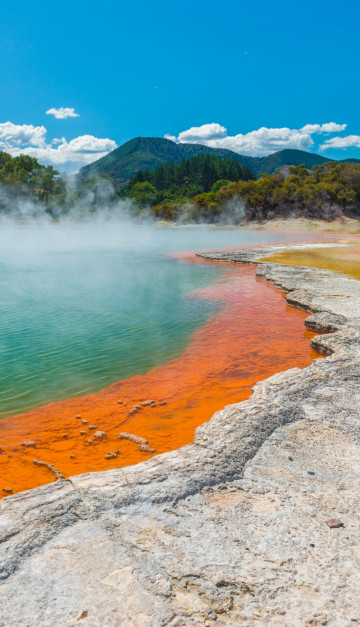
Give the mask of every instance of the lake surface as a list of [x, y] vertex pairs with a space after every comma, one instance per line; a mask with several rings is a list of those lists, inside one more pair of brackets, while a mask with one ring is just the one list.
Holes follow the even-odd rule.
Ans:
[[183, 263], [169, 254], [181, 251], [213, 250], [310, 239], [303, 233], [284, 234], [264, 231], [205, 227], [164, 228], [116, 223], [99, 223], [94, 225], [77, 224], [0, 226], [0, 417], [16, 414], [46, 403], [99, 390], [115, 381], [143, 373], [180, 355], [189, 342], [194, 331], [203, 325], [211, 314], [221, 307], [215, 298], [194, 298], [188, 293], [207, 286], [225, 271], [222, 265]]

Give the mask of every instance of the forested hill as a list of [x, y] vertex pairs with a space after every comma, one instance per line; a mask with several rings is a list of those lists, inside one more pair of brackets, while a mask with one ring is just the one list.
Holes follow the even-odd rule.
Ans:
[[118, 185], [127, 184], [138, 170], [153, 170], [159, 166], [171, 162], [178, 164], [184, 159], [189, 159], [200, 154], [209, 155], [218, 155], [224, 158], [233, 157], [242, 165], [246, 165], [258, 176], [263, 173], [269, 175], [285, 165], [297, 165], [304, 164], [308, 169], [316, 165], [321, 165], [330, 160], [319, 155], [298, 150], [282, 150], [265, 157], [250, 157], [238, 154], [232, 151], [224, 149], [218, 149], [196, 144], [177, 144], [167, 139], [157, 138], [138, 137], [124, 144], [104, 157], [80, 169], [79, 178], [84, 179], [100, 174], [106, 174]]
[[259, 169], [254, 169], [257, 176], [264, 174], [273, 174], [278, 170], [285, 166], [292, 166], [305, 165], [306, 168], [310, 169], [316, 166], [321, 165], [332, 160], [330, 160], [314, 153], [309, 153], [305, 151], [293, 149], [284, 149], [284, 150], [273, 153], [258, 160], [262, 163], [254, 165], [258, 165]]
[[254, 159], [250, 157], [243, 157], [229, 150], [210, 148], [206, 146], [194, 144], [177, 144], [167, 139], [159, 138], [138, 137], [124, 144], [104, 157], [82, 168], [78, 176], [82, 179], [106, 173], [115, 183], [121, 185], [128, 183], [138, 170], [152, 170], [161, 165], [171, 162], [178, 164], [184, 159], [189, 159], [200, 154], [211, 155], [217, 155], [223, 157], [235, 157], [241, 164], [250, 166]]
[[167, 191], [172, 197], [175, 192], [179, 195], [185, 195], [192, 197], [199, 193], [210, 191], [216, 183], [218, 188], [232, 181], [246, 180], [256, 180], [256, 176], [247, 165], [241, 165], [238, 160], [232, 157], [223, 157], [216, 155], [205, 155], [201, 154], [188, 159], [183, 159], [178, 165], [171, 162], [159, 166], [153, 170], [139, 170], [131, 179], [127, 187], [129, 191], [138, 183], [148, 182], [159, 192]]

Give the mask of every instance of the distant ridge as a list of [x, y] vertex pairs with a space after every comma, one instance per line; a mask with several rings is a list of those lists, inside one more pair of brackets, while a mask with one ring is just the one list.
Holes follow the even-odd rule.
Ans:
[[[118, 185], [125, 185], [137, 171], [146, 169], [153, 170], [158, 166], [170, 162], [179, 163], [183, 158], [188, 159], [199, 154], [210, 154], [235, 158], [243, 165], [248, 165], [257, 176], [261, 174], [271, 174], [284, 166], [304, 164], [308, 169], [316, 165], [321, 165], [332, 160], [316, 154], [294, 149], [287, 149], [273, 153], [265, 157], [250, 157], [238, 154], [230, 150], [214, 148], [197, 144], [177, 144], [165, 138], [138, 137], [129, 141], [102, 158], [80, 169], [79, 178], [84, 179], [100, 174], [106, 174]], [[346, 159], [342, 161], [360, 162], [360, 159]]]

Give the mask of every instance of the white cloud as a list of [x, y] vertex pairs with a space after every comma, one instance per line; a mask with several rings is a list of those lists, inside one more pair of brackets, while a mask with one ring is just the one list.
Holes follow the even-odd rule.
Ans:
[[308, 134], [321, 133], [329, 133], [340, 132], [346, 129], [347, 124], [339, 124], [332, 122], [326, 123], [321, 125], [317, 124], [308, 124], [301, 128], [300, 131]]
[[80, 136], [68, 141], [63, 137], [53, 139], [50, 143], [46, 143], [46, 128], [42, 126], [36, 127], [32, 125], [15, 125], [10, 122], [0, 123], [0, 150], [7, 152], [14, 156], [21, 154], [27, 154], [36, 158], [43, 164], [50, 164], [61, 170], [69, 172], [74, 172], [82, 166], [90, 163], [104, 156], [117, 147], [116, 141], [106, 138], [99, 138], [89, 135]]
[[44, 126], [22, 125], [17, 125], [9, 122], [0, 123], [0, 150], [5, 150], [14, 147], [30, 144], [34, 146], [42, 146], [45, 142], [46, 129]]
[[69, 117], [75, 118], [80, 116], [76, 113], [74, 108], [67, 107], [53, 108], [55, 107], [48, 109], [46, 112], [47, 115], [52, 115], [57, 119], [65, 119]]
[[213, 123], [204, 125], [199, 127], [194, 127], [186, 131], [181, 132], [175, 140], [180, 143], [193, 143], [202, 144], [216, 148], [225, 148], [241, 154], [252, 156], [263, 156], [285, 148], [307, 149], [314, 145], [310, 135], [301, 132], [297, 130], [293, 130], [286, 128], [271, 129], [263, 127], [257, 130], [244, 134], [240, 134], [232, 136], [227, 135], [226, 128], [218, 124]]
[[177, 139], [178, 142], [183, 143], [201, 143], [204, 141], [213, 140], [221, 138], [225, 138], [227, 129], [219, 124], [215, 123], [211, 123], [209, 124], [205, 124], [199, 127], [192, 127], [189, 129], [180, 133]]
[[306, 134], [310, 134], [319, 133], [321, 128], [321, 125], [317, 124], [308, 124], [306, 125], [300, 129], [300, 132]]
[[24, 148], [11, 151], [11, 154], [27, 154], [37, 158], [40, 163], [53, 165], [57, 168], [68, 172], [72, 172], [76, 171], [81, 167], [90, 163], [104, 156], [113, 150], [117, 148], [116, 142], [107, 138], [99, 138], [89, 135], [84, 135], [73, 139], [69, 142], [63, 137], [61, 143], [57, 143], [56, 148], [52, 145], [46, 145], [42, 147], [29, 146]]
[[225, 148], [244, 155], [253, 156], [264, 156], [283, 149], [291, 149], [308, 150], [314, 146], [313, 133], [324, 133], [339, 132], [345, 129], [347, 125], [331, 122], [320, 125], [316, 124], [308, 124], [300, 129], [291, 129], [286, 127], [278, 128], [271, 128], [263, 127], [245, 134], [238, 134], [233, 136], [227, 135], [227, 129], [217, 123], [206, 124], [183, 131], [177, 137], [170, 135], [165, 135], [165, 137], [179, 143], [190, 143], [201, 144], [216, 148]]
[[329, 122], [331, 123], [322, 124], [321, 128], [321, 132], [324, 133], [329, 133], [340, 132], [346, 129], [347, 125], [348, 124], [338, 124], [333, 122]]
[[341, 137], [337, 136], [325, 141], [319, 148], [321, 150], [325, 150], [331, 148], [340, 148], [340, 149], [353, 147], [360, 148], [360, 135], [348, 135], [350, 136]]
[[217, 139], [215, 143], [216, 147], [223, 147], [245, 155], [264, 156], [277, 151], [287, 148], [306, 150], [312, 147], [314, 143], [310, 135], [304, 134], [298, 131], [287, 128], [269, 128], [264, 127], [246, 134], [239, 134], [233, 137], [227, 137], [222, 141]]

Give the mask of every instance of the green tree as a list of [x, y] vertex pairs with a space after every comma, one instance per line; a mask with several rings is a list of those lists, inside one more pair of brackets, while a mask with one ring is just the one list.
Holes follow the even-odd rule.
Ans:
[[131, 187], [129, 195], [135, 203], [139, 208], [144, 208], [147, 206], [151, 206], [156, 203], [157, 197], [157, 191], [153, 185], [147, 181], [142, 182], [137, 182]]

